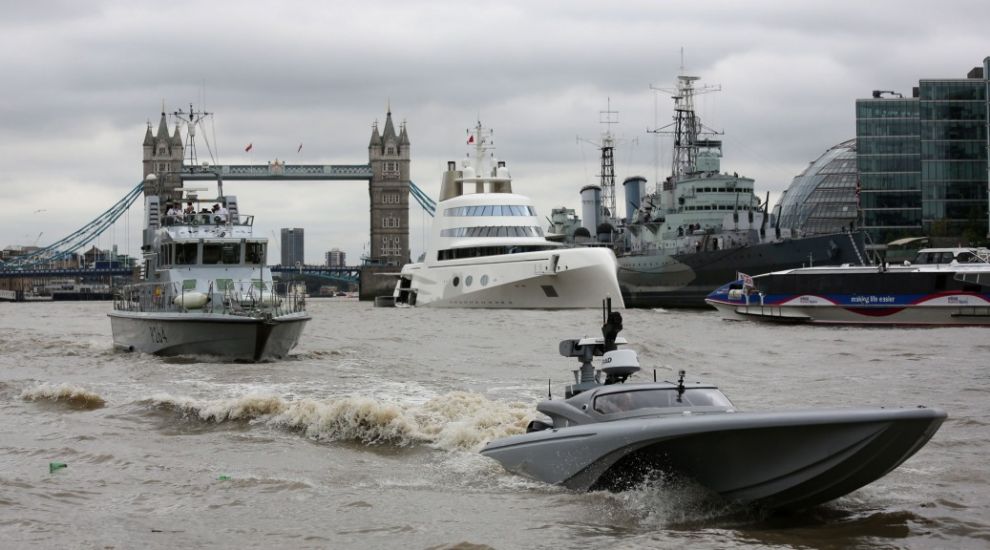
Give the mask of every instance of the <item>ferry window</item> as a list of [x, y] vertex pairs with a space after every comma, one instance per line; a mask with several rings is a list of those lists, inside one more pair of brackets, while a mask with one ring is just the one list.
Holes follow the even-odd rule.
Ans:
[[229, 290], [234, 290], [234, 285], [232, 279], [217, 279], [215, 289], [222, 292]]
[[174, 263], [177, 265], [191, 265], [197, 263], [197, 243], [175, 243], [175, 254]]
[[264, 243], [254, 242], [248, 242], [246, 245], [246, 263], [255, 265], [264, 264], [266, 260], [266, 252]]

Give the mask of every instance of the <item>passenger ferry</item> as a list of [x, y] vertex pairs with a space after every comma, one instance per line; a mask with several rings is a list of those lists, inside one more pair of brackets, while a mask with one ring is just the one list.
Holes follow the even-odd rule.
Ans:
[[990, 250], [974, 248], [929, 248], [920, 250], [914, 260], [898, 265], [817, 267], [786, 270], [750, 277], [744, 276], [715, 290], [705, 301], [719, 310], [725, 319], [821, 324], [904, 325], [990, 325]]
[[513, 193], [511, 177], [505, 163], [490, 157], [492, 132], [479, 124], [469, 133], [468, 144], [473, 146], [473, 153], [458, 166], [452, 161], [443, 176], [440, 198], [425, 256], [421, 261], [403, 267], [393, 295], [397, 306], [420, 306], [470, 308], [520, 308], [553, 309], [598, 307], [605, 296], [622, 306], [614, 252], [605, 248], [569, 248], [546, 239], [536, 210], [527, 196]]
[[[188, 194], [181, 200], [196, 213], [169, 213], [168, 205], [162, 204], [163, 196], [146, 195], [146, 226], [143, 244], [145, 282], [124, 287], [115, 297], [113, 311], [109, 313], [115, 347], [123, 350], [166, 355], [204, 355], [236, 360], [258, 361], [285, 357], [297, 344], [304, 326], [311, 319], [305, 310], [304, 295], [279, 292], [266, 264], [267, 238], [252, 236], [254, 216], [240, 214], [236, 196], [223, 196], [222, 184], [218, 184], [218, 197], [203, 201], [190, 189], [177, 189]], [[200, 207], [211, 204], [222, 205], [216, 212]], [[155, 175], [147, 177], [153, 183]]]

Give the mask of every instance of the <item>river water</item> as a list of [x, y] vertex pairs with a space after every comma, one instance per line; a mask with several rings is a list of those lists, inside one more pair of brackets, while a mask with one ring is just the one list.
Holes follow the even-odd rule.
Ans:
[[[946, 408], [950, 417], [926, 447], [890, 475], [840, 500], [788, 517], [771, 517], [726, 506], [695, 488], [658, 483], [625, 493], [577, 493], [518, 478], [477, 453], [487, 440], [523, 431], [551, 377], [558, 396], [576, 363], [557, 355], [558, 340], [601, 333], [599, 311], [486, 311], [376, 308], [352, 300], [310, 300], [312, 320], [291, 359], [267, 364], [222, 363], [202, 358], [162, 358], [112, 350], [107, 302], [0, 304], [0, 544], [5, 548], [165, 548], [206, 546], [248, 548], [652, 548], [849, 547], [980, 548], [990, 547], [990, 416], [990, 331], [981, 328], [881, 329], [775, 326], [721, 321], [714, 312], [646, 310], [624, 311], [626, 336], [646, 369], [639, 376], [671, 379], [678, 367], [688, 370], [688, 379], [716, 382], [740, 409], [781, 409], [813, 406], [926, 405]], [[51, 472], [53, 461], [68, 465]]]

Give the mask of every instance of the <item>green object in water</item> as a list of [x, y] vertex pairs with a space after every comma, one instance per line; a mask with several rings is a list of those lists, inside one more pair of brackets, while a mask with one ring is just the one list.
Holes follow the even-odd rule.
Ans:
[[50, 462], [49, 466], [50, 472], [51, 473], [53, 473], [58, 470], [65, 468], [67, 468], [67, 464], [59, 462]]
[[227, 481], [231, 480], [231, 477], [228, 475], [220, 475], [218, 478], [219, 481]]

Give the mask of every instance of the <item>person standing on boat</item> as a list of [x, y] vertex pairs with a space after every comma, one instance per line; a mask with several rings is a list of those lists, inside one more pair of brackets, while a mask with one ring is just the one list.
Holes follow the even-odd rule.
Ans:
[[168, 208], [166, 214], [166, 220], [169, 225], [173, 224], [178, 218], [180, 214], [179, 210], [173, 203], [169, 203]]
[[218, 208], [217, 215], [219, 216], [222, 223], [227, 223], [229, 215], [228, 209], [221, 203]]

